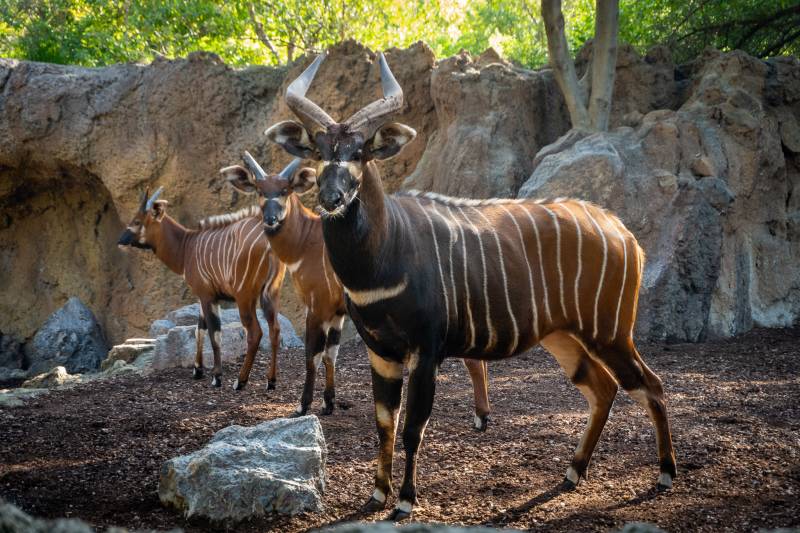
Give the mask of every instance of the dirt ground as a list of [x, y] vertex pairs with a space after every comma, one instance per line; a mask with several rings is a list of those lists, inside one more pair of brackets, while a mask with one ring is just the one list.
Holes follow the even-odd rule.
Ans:
[[[758, 330], [732, 340], [695, 345], [640, 346], [647, 363], [662, 377], [667, 391], [678, 463], [674, 490], [659, 495], [652, 490], [658, 472], [653, 429], [643, 410], [623, 393], [619, 394], [589, 470], [589, 479], [571, 493], [557, 490], [588, 415], [584, 400], [563, 375], [554, 360], [539, 349], [519, 357], [490, 365], [490, 390], [494, 413], [486, 434], [471, 430], [471, 389], [465, 369], [458, 360], [447, 361], [440, 372], [433, 416], [426, 433], [418, 475], [420, 502], [414, 520], [553, 531], [605, 531], [629, 521], [649, 521], [669, 531], [741, 531], [800, 525], [800, 329]], [[46, 517], [76, 516], [96, 525], [208, 531], [216, 528], [200, 520], [186, 521], [179, 512], [162, 507], [157, 496], [159, 465], [166, 459], [202, 447], [214, 432], [230, 424], [250, 425], [292, 413], [299, 397], [303, 365], [301, 352], [283, 353], [277, 390], [266, 393], [264, 358], [258, 363], [248, 389], [237, 393], [229, 387], [234, 371], [228, 367], [225, 386], [219, 390], [191, 380], [189, 369], [163, 371], [149, 377], [125, 376], [49, 394], [20, 407], [0, 410], [0, 495], [33, 514]], [[337, 378], [339, 407], [333, 416], [321, 418], [328, 445], [326, 512], [292, 517], [271, 517], [237, 525], [237, 531], [302, 531], [349, 520], [379, 520], [385, 514], [363, 515], [357, 510], [371, 493], [376, 445], [367, 359], [364, 346], [354, 340], [341, 349]], [[394, 483], [398, 488], [403, 460], [399, 442]]]

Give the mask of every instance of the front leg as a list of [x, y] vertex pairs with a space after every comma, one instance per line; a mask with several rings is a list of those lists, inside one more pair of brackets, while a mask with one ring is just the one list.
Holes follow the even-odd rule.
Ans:
[[320, 323], [316, 318], [309, 314], [306, 321], [305, 345], [306, 365], [306, 373], [304, 386], [300, 404], [297, 409], [295, 416], [301, 416], [306, 414], [313, 400], [314, 387], [317, 370], [321, 362], [325, 350], [326, 340], [326, 335]]
[[473, 427], [478, 431], [485, 432], [488, 424], [490, 409], [488, 395], [488, 366], [486, 361], [464, 358], [463, 362], [467, 369], [473, 386], [474, 402], [474, 418]]
[[323, 358], [326, 374], [326, 380], [323, 399], [324, 404], [320, 414], [324, 415], [329, 415], [333, 413], [335, 406], [335, 368], [338, 355], [341, 333], [344, 317], [343, 315], [336, 318], [327, 333], [325, 353]]
[[221, 322], [219, 314], [219, 306], [215, 303], [207, 302], [202, 305], [211, 345], [214, 357], [214, 366], [212, 372], [212, 378], [211, 385], [214, 387], [221, 387], [222, 383], [221, 376], [222, 372], [220, 344], [221, 340]]
[[373, 494], [364, 507], [365, 511], [372, 512], [383, 509], [386, 504], [388, 496], [392, 494], [392, 469], [395, 437], [402, 391], [403, 378], [403, 368], [402, 364], [387, 360], [368, 349], [371, 369], [376, 424], [379, 438], [379, 449], [375, 481], [375, 488]]
[[198, 324], [196, 330], [196, 352], [193, 373], [193, 378], [196, 380], [202, 379], [203, 375], [203, 351], [204, 339], [207, 328], [201, 303], [200, 313], [198, 319]]
[[254, 301], [250, 302], [246, 301], [239, 301], [239, 313], [241, 322], [246, 330], [247, 344], [247, 349], [243, 365], [240, 369], [239, 376], [233, 383], [234, 390], [241, 390], [246, 386], [262, 336], [262, 331], [255, 310], [256, 305]]
[[403, 442], [406, 458], [404, 476], [399, 495], [399, 499], [394, 510], [389, 515], [389, 520], [396, 521], [407, 518], [412, 514], [413, 505], [417, 502], [416, 479], [416, 468], [417, 456], [432, 409], [438, 365], [430, 351], [417, 354], [411, 354], [408, 359], [409, 379], [405, 422], [403, 432]]

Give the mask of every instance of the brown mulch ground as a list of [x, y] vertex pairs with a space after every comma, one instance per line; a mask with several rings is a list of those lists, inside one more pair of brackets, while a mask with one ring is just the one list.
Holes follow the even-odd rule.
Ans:
[[[568, 494], [556, 491], [582, 431], [586, 414], [585, 402], [551, 358], [538, 349], [520, 357], [490, 365], [493, 417], [487, 434], [470, 430], [472, 397], [466, 371], [458, 360], [447, 361], [440, 374], [434, 411], [421, 456], [419, 474], [420, 505], [415, 509], [415, 520], [464, 524], [486, 524], [524, 529], [576, 531], [604, 531], [629, 521], [650, 521], [669, 531], [744, 531], [800, 524], [800, 329], [756, 331], [736, 339], [696, 345], [641, 346], [646, 361], [665, 380], [680, 471], [672, 492], [657, 495], [652, 489], [657, 473], [654, 433], [644, 411], [621, 392], [593, 458], [589, 480]], [[187, 369], [164, 371], [149, 377], [126, 376], [36, 398], [23, 407], [0, 409], [0, 495], [35, 515], [78, 517], [97, 525], [207, 531], [215, 528], [199, 520], [186, 521], [178, 512], [161, 507], [156, 493], [159, 467], [163, 460], [202, 447], [214, 432], [230, 424], [250, 425], [292, 413], [299, 396], [303, 364], [300, 351], [282, 354], [278, 390], [267, 393], [263, 357], [256, 368], [247, 390], [238, 393], [229, 388], [234, 371], [228, 367], [224, 389], [210, 389], [207, 381], [193, 382]], [[342, 348], [338, 372], [338, 400], [348, 407], [322, 419], [329, 450], [325, 514], [271, 518], [240, 524], [236, 531], [298, 531], [351, 519], [376, 520], [384, 515], [360, 515], [357, 510], [371, 493], [376, 444], [367, 359], [363, 345], [354, 341]], [[394, 472], [396, 487], [401, 476], [402, 454], [399, 450]]]

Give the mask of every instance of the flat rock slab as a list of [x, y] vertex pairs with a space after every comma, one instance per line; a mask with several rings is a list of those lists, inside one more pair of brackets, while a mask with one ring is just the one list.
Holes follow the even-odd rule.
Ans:
[[202, 516], [214, 521], [238, 521], [272, 512], [291, 514], [303, 512], [320, 512], [323, 508], [322, 496], [325, 488], [325, 463], [327, 451], [322, 428], [316, 416], [310, 415], [291, 419], [278, 419], [250, 427], [230, 426], [217, 432], [207, 446], [196, 452], [166, 461], [161, 468], [158, 491], [161, 502], [183, 511], [187, 517]]

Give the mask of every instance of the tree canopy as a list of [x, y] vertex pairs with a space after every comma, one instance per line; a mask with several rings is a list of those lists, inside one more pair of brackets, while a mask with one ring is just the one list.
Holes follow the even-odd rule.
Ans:
[[[410, 0], [406, 2], [383, 0], [234, 0], [225, 2], [201, 0], [0, 0], [0, 56], [65, 64], [96, 66], [128, 61], [147, 62], [156, 56], [179, 57], [200, 49], [215, 52], [231, 65], [286, 63], [304, 52], [318, 50], [350, 37], [374, 49], [408, 45], [420, 39], [428, 43], [440, 57], [465, 49], [476, 54], [492, 46], [508, 59], [532, 68], [547, 63], [547, 45], [539, 0]], [[722, 50], [741, 49], [758, 57], [786, 54], [800, 55], [800, 0], [620, 0], [619, 42], [628, 42], [643, 51], [657, 43], [668, 46], [679, 63], [693, 58], [708, 45]], [[595, 3], [591, 0], [564, 0], [563, 9], [569, 47], [573, 52], [594, 34]]]

